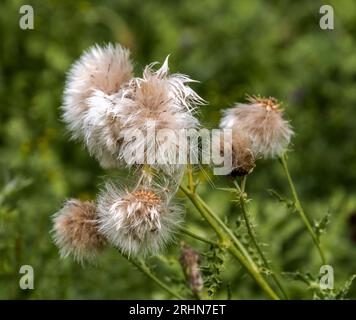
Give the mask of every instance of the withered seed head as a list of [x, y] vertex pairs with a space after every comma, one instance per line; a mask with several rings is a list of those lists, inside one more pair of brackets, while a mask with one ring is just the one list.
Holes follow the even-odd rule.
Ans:
[[73, 255], [75, 259], [81, 262], [85, 259], [92, 259], [102, 250], [106, 243], [105, 238], [98, 232], [98, 224], [96, 208], [95, 204], [87, 201], [83, 202], [73, 198], [72, 200], [66, 201], [62, 209], [55, 215], [53, 220], [54, 226], [53, 225], [54, 240], [60, 251], [62, 257]]
[[110, 242], [124, 252], [132, 255], [143, 254], [154, 254], [161, 250], [172, 239], [174, 232], [179, 226], [181, 219], [181, 210], [172, 204], [163, 189], [150, 186], [140, 186], [132, 191], [120, 189], [111, 183], [108, 183], [105, 189], [98, 198], [98, 207], [100, 230]]
[[199, 267], [200, 257], [199, 253], [182, 241], [181, 244], [181, 255], [179, 260], [186, 278], [189, 285], [191, 289], [194, 294], [198, 294], [202, 291], [203, 287], [203, 279]]
[[282, 109], [279, 108], [281, 104], [274, 98], [266, 98], [258, 96], [248, 96], [248, 104], [237, 103], [234, 108], [225, 110], [220, 125], [221, 128], [236, 129], [248, 137], [251, 143], [251, 149], [255, 158], [261, 157], [268, 158], [275, 158], [281, 156], [287, 149], [293, 135], [293, 131], [288, 121], [284, 119]]

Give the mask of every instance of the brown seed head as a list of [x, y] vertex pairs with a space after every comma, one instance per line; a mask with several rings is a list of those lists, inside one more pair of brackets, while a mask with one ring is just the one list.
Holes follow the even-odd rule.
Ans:
[[160, 203], [161, 201], [161, 200], [154, 192], [150, 191], [143, 190], [139, 190], [132, 193], [133, 197], [135, 197], [137, 201], [150, 205], [156, 205]]
[[105, 246], [106, 242], [104, 238], [98, 231], [98, 224], [96, 206], [91, 202], [72, 199], [66, 202], [61, 210], [56, 215], [53, 220], [54, 224], [53, 230], [55, 242], [60, 249], [61, 255], [65, 257], [73, 253], [75, 259], [81, 261], [86, 258], [92, 258]]
[[277, 98], [271, 97], [268, 98], [255, 95], [250, 96], [249, 94], [247, 97], [247, 100], [252, 104], [256, 104], [264, 107], [268, 110], [271, 110], [277, 112], [282, 112], [283, 110], [284, 109], [279, 109], [282, 103], [278, 102]]
[[189, 285], [193, 293], [197, 294], [202, 291], [203, 287], [203, 279], [199, 267], [200, 257], [199, 253], [185, 243], [183, 241], [181, 244], [181, 255], [179, 260], [186, 278]]

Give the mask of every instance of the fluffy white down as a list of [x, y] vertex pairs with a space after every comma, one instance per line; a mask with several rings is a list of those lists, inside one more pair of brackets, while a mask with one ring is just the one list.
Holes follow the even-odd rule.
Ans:
[[[169, 74], [168, 57], [159, 70], [153, 70], [153, 63], [144, 69], [143, 78], [133, 77], [131, 64], [128, 51], [120, 46], [109, 45], [103, 48], [96, 46], [91, 48], [74, 64], [69, 73], [64, 94], [63, 117], [74, 138], [83, 140], [91, 155], [95, 156], [104, 168], [118, 167], [126, 164], [130, 166], [135, 163], [137, 151], [141, 149], [144, 156], [143, 162], [148, 163], [152, 158], [154, 162], [149, 164], [162, 168], [169, 172], [173, 172], [181, 167], [172, 165], [178, 162], [178, 133], [180, 129], [189, 129], [198, 127], [199, 123], [193, 114], [197, 106], [206, 103], [187, 85], [194, 80], [182, 74]], [[142, 132], [144, 139], [131, 139], [137, 131]], [[150, 131], [152, 127], [163, 135], [152, 135]], [[177, 137], [172, 139], [172, 132]]]
[[251, 139], [252, 149], [255, 157], [275, 158], [283, 154], [286, 150], [291, 140], [293, 133], [291, 126], [282, 116], [282, 112], [273, 110], [257, 104], [237, 104], [235, 107], [225, 110], [220, 125], [221, 128], [226, 128], [237, 129]]
[[[179, 166], [171, 165], [179, 162], [179, 133], [183, 130], [193, 129], [199, 127], [199, 121], [195, 118], [194, 113], [196, 106], [205, 103], [186, 83], [193, 81], [187, 77], [180, 74], [169, 75], [167, 58], [160, 69], [152, 71], [152, 65], [146, 67], [143, 74], [143, 78], [134, 78], [130, 82], [124, 89], [120, 110], [116, 115], [120, 120], [122, 144], [120, 152], [120, 159], [130, 165], [134, 161], [138, 151], [144, 156], [144, 162], [150, 164], [154, 167], [160, 168], [169, 173], [175, 171]], [[143, 139], [130, 139], [135, 133], [135, 129], [143, 134]], [[151, 158], [155, 161], [152, 164]], [[153, 131], [155, 135], [151, 134]]]
[[76, 261], [83, 263], [84, 260], [93, 261], [102, 249], [106, 241], [99, 232], [98, 227], [99, 229], [95, 204], [91, 202], [83, 202], [76, 199], [72, 199], [65, 202], [63, 206], [53, 217], [53, 224], [52, 235], [55, 243], [59, 248], [61, 257], [64, 258], [72, 255]]
[[[108, 44], [107, 46], [101, 47], [96, 45], [88, 49], [73, 65], [68, 74], [64, 92], [64, 99], [62, 107], [63, 113], [63, 118], [72, 134], [72, 137], [76, 139], [83, 139], [91, 154], [95, 156], [101, 163], [104, 166], [116, 163], [116, 157], [112, 152], [114, 142], [117, 131], [106, 127], [106, 123], [111, 123], [112, 119], [111, 114], [112, 102], [120, 90], [123, 84], [130, 80], [133, 76], [132, 72], [133, 68], [129, 56], [129, 51], [119, 45]], [[104, 132], [100, 133], [104, 128]]]
[[[111, 184], [107, 184], [105, 189], [98, 198], [98, 206], [100, 231], [113, 246], [130, 255], [143, 255], [156, 254], [164, 248], [174, 237], [175, 232], [179, 228], [182, 218], [182, 210], [171, 202], [170, 196], [166, 195], [164, 191], [154, 191], [155, 195], [159, 196], [159, 201], [152, 203], [145, 201], [140, 201], [140, 197], [135, 195], [135, 192], [141, 192], [142, 188], [131, 192], [122, 190]], [[149, 189], [142, 192], [152, 193]]]

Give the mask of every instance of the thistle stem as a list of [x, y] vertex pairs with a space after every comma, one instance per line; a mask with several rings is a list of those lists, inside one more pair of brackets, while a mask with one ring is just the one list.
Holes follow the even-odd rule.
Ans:
[[258, 284], [268, 296], [277, 301], [279, 298], [278, 296], [268, 284], [260, 273], [257, 266], [249, 255], [247, 251], [233, 233], [221, 220], [207, 205], [197, 194], [191, 192], [185, 187], [181, 184], [180, 188], [193, 204], [199, 212], [211, 226], [217, 234], [221, 242], [228, 244], [231, 240], [237, 247], [229, 245], [228, 250], [239, 262], [247, 271], [251, 276]]
[[192, 238], [196, 239], [202, 242], [212, 245], [219, 246], [219, 244], [218, 243], [205, 238], [190, 231], [186, 229], [180, 229], [180, 232], [191, 237]]
[[183, 300], [184, 298], [178, 293], [169, 287], [154, 275], [144, 261], [142, 261], [142, 260], [138, 262], [133, 259], [130, 259], [125, 253], [124, 255], [121, 251], [122, 256], [124, 257], [148, 277], [152, 280], [158, 285], [169, 293], [173, 296], [179, 300]]
[[318, 251], [323, 264], [326, 264], [326, 261], [325, 256], [320, 245], [319, 239], [318, 238], [315, 233], [309, 218], [305, 212], [302, 206], [300, 201], [295, 187], [289, 171], [288, 167], [286, 154], [283, 154], [279, 159], [282, 166], [286, 175], [289, 185], [294, 201], [295, 207], [306, 227]]
[[271, 270], [272, 274], [271, 275], [275, 283], [280, 290], [283, 295], [285, 299], [289, 299], [279, 279], [276, 274], [272, 271], [267, 259], [266, 258], [263, 253], [262, 249], [260, 247], [253, 231], [251, 222], [249, 218], [249, 214], [247, 209], [245, 196], [246, 180], [246, 176], [242, 177], [241, 186], [240, 188], [237, 182], [238, 181], [234, 181], [235, 187], [239, 190], [240, 196], [239, 202], [240, 206], [248, 233], [255, 247], [263, 262], [263, 263], [267, 269]]

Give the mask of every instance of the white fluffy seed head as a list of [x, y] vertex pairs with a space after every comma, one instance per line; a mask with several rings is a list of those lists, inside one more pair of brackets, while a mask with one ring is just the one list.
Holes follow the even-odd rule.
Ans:
[[[74, 64], [68, 76], [64, 97], [63, 116], [74, 138], [83, 139], [90, 153], [97, 158], [104, 168], [112, 168], [120, 166], [125, 162], [129, 167], [140, 159], [135, 158], [138, 150], [143, 150], [144, 158], [140, 163], [147, 163], [162, 168], [170, 172], [180, 170], [179, 166], [171, 165], [178, 162], [179, 130], [195, 128], [200, 124], [193, 114], [197, 106], [206, 103], [188, 85], [192, 80], [183, 74], [169, 74], [168, 63], [168, 57], [159, 70], [153, 70], [153, 63], [144, 69], [143, 78], [132, 78], [132, 67], [129, 57], [129, 52], [118, 45], [116, 46], [109, 45], [103, 48], [97, 46], [90, 49]], [[135, 139], [130, 139], [140, 133], [143, 138]], [[160, 134], [152, 135], [153, 131]]]
[[283, 154], [286, 150], [290, 142], [293, 132], [289, 122], [283, 118], [282, 110], [279, 109], [280, 104], [273, 98], [249, 97], [249, 104], [238, 104], [233, 108], [224, 111], [224, 115], [221, 121], [220, 128], [227, 128], [236, 129], [251, 140], [251, 148], [255, 157], [274, 158]]
[[[167, 173], [177, 169], [173, 164], [178, 163], [179, 157], [179, 139], [181, 130], [185, 129], [187, 130], [196, 128], [200, 125], [194, 115], [194, 111], [197, 105], [203, 104], [205, 102], [186, 84], [193, 81], [186, 76], [179, 74], [174, 74], [170, 75], [168, 72], [168, 61], [167, 58], [160, 69], [154, 71], [151, 64], [144, 69], [143, 78], [133, 78], [124, 89], [120, 103], [121, 107], [115, 115], [121, 124], [121, 131], [122, 143], [120, 151], [120, 159], [131, 165], [135, 160], [134, 156], [137, 154], [137, 150], [142, 150], [144, 163], [148, 163], [155, 167], [163, 168]], [[142, 134], [142, 139], [126, 139], [134, 135], [136, 130]], [[153, 159], [155, 163], [149, 163]]]
[[141, 255], [155, 254], [162, 250], [172, 239], [181, 222], [182, 210], [171, 202], [170, 196], [167, 196], [164, 190], [157, 190], [144, 186], [137, 187], [131, 192], [119, 189], [112, 184], [107, 184], [105, 189], [99, 197], [98, 202], [98, 206], [100, 229], [101, 233], [108, 239], [110, 243], [118, 248], [123, 252], [132, 255], [143, 254]]
[[73, 199], [65, 202], [61, 210], [54, 215], [53, 222], [53, 227], [52, 231], [55, 244], [59, 247], [61, 257], [73, 256], [75, 260], [82, 262], [85, 260], [93, 260], [104, 247], [106, 242], [103, 236], [99, 233], [98, 226], [98, 218], [95, 204], [87, 201], [83, 202], [77, 199]]
[[113, 97], [118, 93], [123, 84], [130, 80], [133, 76], [132, 72], [133, 68], [129, 56], [129, 51], [118, 45], [107, 44], [109, 45], [102, 47], [96, 45], [88, 49], [73, 65], [68, 74], [64, 94], [64, 100], [62, 108], [63, 112], [63, 118], [72, 134], [75, 139], [83, 139], [90, 152], [95, 155], [104, 166], [112, 164], [115, 159], [110, 150], [106, 145], [116, 144], [117, 125], [107, 128], [107, 122], [112, 123], [111, 110]]

